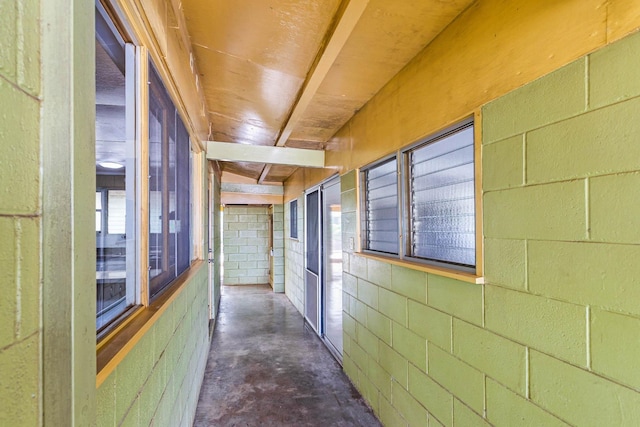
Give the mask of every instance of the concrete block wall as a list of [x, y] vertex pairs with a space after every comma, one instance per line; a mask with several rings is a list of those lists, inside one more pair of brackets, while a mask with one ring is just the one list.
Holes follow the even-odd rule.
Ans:
[[286, 262], [285, 263], [285, 293], [289, 299], [300, 313], [304, 313], [304, 230], [303, 226], [304, 222], [304, 197], [297, 198], [297, 225], [298, 229], [297, 238], [291, 238], [291, 217], [290, 202], [284, 204], [284, 250]]
[[209, 349], [208, 330], [208, 300], [204, 298], [208, 293], [208, 278], [206, 266], [202, 266], [170, 306], [97, 390], [97, 403], [96, 426], [140, 426], [144, 425], [167, 426], [192, 425]]
[[269, 212], [267, 207], [251, 206], [225, 206], [223, 220], [223, 232], [224, 272], [223, 285], [269, 284]]
[[276, 204], [271, 207], [271, 212], [273, 216], [273, 255], [271, 258], [271, 262], [270, 269], [271, 273], [270, 277], [271, 281], [271, 285], [274, 291], [280, 293], [284, 292], [285, 288], [284, 243], [285, 236], [284, 223], [284, 204]]
[[40, 323], [41, 314], [40, 269], [42, 207], [40, 197], [40, 100], [41, 96], [40, 83], [40, 1], [24, 2], [17, 0], [7, 0], [0, 4], [0, 109], [0, 211], [0, 311], [0, 373], [0, 425], [39, 425], [41, 420], [42, 376], [40, 369], [42, 360], [41, 345], [42, 330]]
[[[486, 285], [471, 284], [359, 256], [344, 246], [344, 369], [385, 425], [636, 425], [640, 419], [640, 376], [636, 365], [640, 355], [640, 301], [639, 271], [640, 233], [636, 225], [640, 212], [640, 147], [640, 79], [636, 78], [640, 55], [640, 33], [595, 52], [484, 106], [482, 114], [483, 193]], [[355, 202], [354, 179], [348, 174], [343, 177], [343, 208]], [[343, 214], [344, 237], [348, 239], [358, 230]]]

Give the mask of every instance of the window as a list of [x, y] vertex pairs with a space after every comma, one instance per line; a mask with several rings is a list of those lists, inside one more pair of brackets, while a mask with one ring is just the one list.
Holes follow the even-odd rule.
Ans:
[[290, 237], [296, 239], [298, 238], [298, 227], [297, 222], [298, 224], [297, 211], [297, 200], [294, 200], [290, 202]]
[[406, 152], [408, 167], [408, 194], [410, 211], [409, 220], [409, 256], [430, 261], [441, 262], [470, 267], [475, 267], [475, 198], [473, 125], [469, 123], [442, 136], [428, 140], [423, 144]]
[[190, 243], [191, 239], [189, 226], [190, 212], [190, 148], [189, 135], [155, 69], [150, 62], [149, 67], [149, 234], [149, 266], [150, 296], [154, 297], [167, 287], [170, 282], [190, 266]]
[[[401, 151], [399, 155], [362, 169], [361, 173], [363, 212], [362, 227], [363, 231], [362, 246], [365, 251], [396, 256], [403, 259], [474, 272], [476, 263], [474, 132], [473, 121], [466, 121], [445, 132], [440, 133]], [[402, 172], [398, 180], [398, 167]]]
[[372, 251], [395, 255], [399, 255], [398, 186], [398, 170], [396, 156], [363, 170], [364, 216], [364, 235], [363, 248]]
[[[138, 307], [146, 305], [171, 285], [176, 277], [189, 268], [191, 261], [191, 156], [189, 134], [151, 61], [139, 55], [143, 50], [128, 42], [128, 37], [118, 30], [126, 26], [116, 25], [100, 1], [96, 1], [96, 239], [97, 327], [99, 337], [105, 336], [112, 327]], [[148, 93], [148, 111], [138, 111], [145, 102], [138, 101]], [[148, 122], [148, 139], [144, 138], [140, 129]], [[148, 75], [148, 84], [140, 81], [141, 75]], [[148, 234], [146, 226], [147, 221], [140, 212], [148, 212]], [[149, 153], [147, 158], [136, 157], [136, 153]], [[143, 194], [148, 194], [148, 207], [140, 202], [147, 199]]]
[[101, 5], [96, 4], [96, 202], [96, 266], [97, 308], [96, 325], [99, 329], [115, 320], [136, 303], [136, 285], [135, 270], [136, 266], [135, 181], [135, 99], [133, 95], [135, 88], [135, 56], [133, 46], [125, 41]]

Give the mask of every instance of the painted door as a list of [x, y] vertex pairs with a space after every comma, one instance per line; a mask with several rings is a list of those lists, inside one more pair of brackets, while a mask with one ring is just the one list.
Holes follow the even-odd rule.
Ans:
[[306, 210], [305, 221], [305, 288], [305, 319], [319, 335], [321, 334], [319, 318], [321, 301], [320, 294], [321, 254], [321, 241], [320, 234], [321, 230], [320, 211], [320, 190], [318, 188], [312, 191], [307, 192], [305, 196], [306, 200], [305, 206]]

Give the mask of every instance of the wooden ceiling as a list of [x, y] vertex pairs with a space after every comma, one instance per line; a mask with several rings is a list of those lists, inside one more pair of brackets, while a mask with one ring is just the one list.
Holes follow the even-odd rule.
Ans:
[[[334, 134], [397, 73], [474, 0], [342, 0], [182, 0], [183, 9], [206, 99], [213, 140], [221, 142], [317, 149], [323, 149]], [[282, 182], [295, 171], [295, 167], [253, 163], [223, 162], [223, 170], [262, 182]]]

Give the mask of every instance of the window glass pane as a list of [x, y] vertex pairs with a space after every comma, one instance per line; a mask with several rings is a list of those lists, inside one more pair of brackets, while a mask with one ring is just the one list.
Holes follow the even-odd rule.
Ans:
[[127, 46], [100, 5], [96, 9], [96, 194], [96, 280], [97, 310], [96, 325], [99, 329], [113, 321], [135, 302], [134, 288], [135, 264], [135, 231], [135, 219], [126, 212], [135, 212], [135, 197], [133, 179], [135, 175], [134, 138], [135, 107], [128, 93], [133, 90], [134, 73], [127, 74], [128, 55]]
[[190, 211], [190, 146], [189, 135], [159, 77], [151, 62], [149, 68], [149, 109], [149, 242], [150, 288], [152, 297], [157, 295], [190, 265], [190, 229], [189, 225]]
[[411, 255], [415, 257], [469, 266], [475, 266], [475, 204], [473, 126], [469, 125], [443, 138], [413, 150], [409, 153], [410, 165], [411, 236]]
[[108, 208], [107, 229], [109, 234], [126, 234], [126, 193], [122, 190], [108, 190], [108, 199], [107, 204]]
[[365, 171], [365, 204], [366, 208], [365, 219], [365, 228], [366, 236], [365, 247], [369, 250], [398, 255], [399, 249], [398, 203], [397, 172], [397, 163], [395, 158], [384, 163], [370, 168]]

